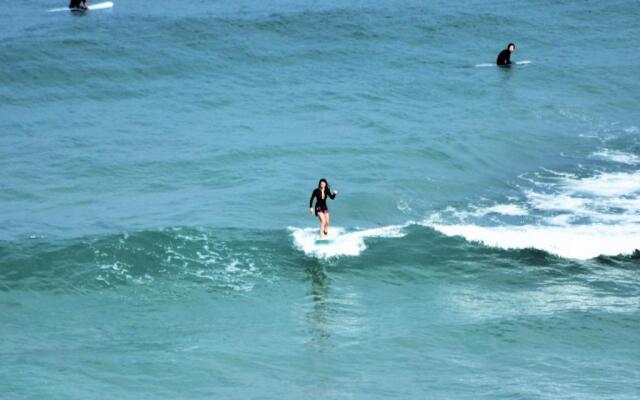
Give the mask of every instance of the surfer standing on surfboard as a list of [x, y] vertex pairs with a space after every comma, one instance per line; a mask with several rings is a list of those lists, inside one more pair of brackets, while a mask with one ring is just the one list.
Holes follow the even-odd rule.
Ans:
[[[320, 221], [320, 239], [323, 239], [327, 235], [330, 222], [330, 217], [328, 208], [326, 202], [327, 196], [333, 200], [337, 194], [337, 191], [331, 193], [327, 180], [323, 178], [319, 181], [318, 186], [313, 192], [310, 199], [309, 205], [311, 213], [316, 215]], [[314, 197], [316, 200], [315, 209], [313, 206]]]
[[502, 50], [499, 54], [497, 58], [496, 62], [498, 66], [508, 66], [512, 64], [510, 60], [511, 53], [515, 51], [515, 44], [513, 43], [509, 43], [506, 49]]
[[89, 6], [87, 2], [87, 0], [71, 0], [69, 5], [69, 9], [85, 10], [89, 10]]

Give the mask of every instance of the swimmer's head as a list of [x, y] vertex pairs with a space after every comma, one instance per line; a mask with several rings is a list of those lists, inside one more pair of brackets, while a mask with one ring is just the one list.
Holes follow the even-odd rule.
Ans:
[[507, 48], [510, 52], [514, 52], [515, 50], [515, 44], [513, 43], [509, 43], [507, 47]]
[[321, 178], [318, 184], [318, 187], [321, 189], [326, 189], [324, 188], [328, 187], [328, 183], [326, 179], [322, 178], [322, 180]]

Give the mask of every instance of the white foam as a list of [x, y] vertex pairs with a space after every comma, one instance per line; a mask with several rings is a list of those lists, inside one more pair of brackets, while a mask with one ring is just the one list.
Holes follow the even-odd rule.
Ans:
[[237, 266], [241, 264], [240, 263], [238, 260], [233, 260], [231, 263], [226, 266], [225, 271], [233, 273], [236, 272], [241, 271], [241, 269]]
[[591, 177], [579, 178], [572, 176], [561, 176], [556, 183], [556, 189], [560, 190], [553, 193], [540, 193], [532, 191], [524, 192], [532, 209], [544, 211], [557, 211], [570, 212], [577, 217], [587, 217], [596, 222], [614, 221], [630, 223], [638, 222], [640, 207], [640, 171], [628, 173], [602, 173]]
[[[541, 218], [541, 221], [556, 225], [563, 220], [562, 225], [581, 218], [587, 218], [593, 223], [640, 223], [640, 196], [634, 195], [632, 190], [628, 193], [614, 187], [608, 187], [601, 180], [597, 185], [592, 182], [598, 181], [593, 178], [588, 178], [587, 182], [573, 183], [567, 187], [578, 192], [574, 194], [566, 192], [556, 194], [550, 193], [545, 194], [532, 192], [526, 192], [527, 199], [533, 210], [540, 211], [552, 211], [554, 215]], [[628, 176], [623, 178], [619, 177], [615, 180], [627, 181]], [[570, 215], [557, 215], [557, 212], [570, 213]], [[633, 188], [633, 185], [623, 185], [625, 189]], [[580, 197], [586, 193], [592, 196]], [[590, 193], [585, 189], [591, 189]], [[606, 195], [612, 193], [616, 195]]]
[[531, 207], [537, 210], [554, 211], [570, 211], [574, 212], [585, 209], [589, 203], [589, 199], [574, 197], [568, 194], [561, 193], [557, 194], [549, 193], [539, 193], [531, 191], [525, 192], [528, 202], [533, 206]]
[[602, 150], [594, 153], [593, 152], [592, 156], [598, 158], [610, 161], [629, 165], [633, 165], [640, 164], [640, 157], [634, 154], [627, 153], [620, 151], [605, 149]]
[[[460, 211], [452, 207], [447, 207], [444, 211], [444, 213], [454, 216], [457, 220], [465, 220], [470, 217], [476, 217], [476, 218], [485, 216], [489, 214], [497, 214], [509, 216], [524, 216], [528, 215], [528, 210], [516, 204], [498, 204], [488, 207], [478, 207], [476, 208], [472, 206], [473, 211]], [[431, 216], [431, 221], [434, 222], [441, 220], [441, 215], [436, 214]]]
[[574, 192], [589, 194], [596, 196], [607, 197], [622, 196], [632, 194], [636, 192], [640, 192], [640, 170], [633, 173], [626, 173], [622, 172], [616, 173], [603, 173], [593, 177], [577, 179], [578, 178], [565, 178], [563, 184], [568, 189]]
[[411, 208], [406, 201], [402, 200], [401, 200], [397, 202], [397, 209], [403, 213], [407, 214], [413, 210]]
[[328, 236], [329, 243], [316, 243], [318, 236], [318, 228], [301, 228], [289, 227], [293, 238], [294, 246], [309, 256], [325, 259], [340, 256], [358, 256], [362, 251], [366, 249], [365, 239], [369, 238], [378, 237], [396, 238], [406, 236], [402, 229], [409, 224], [397, 225], [347, 232], [344, 228], [338, 227], [331, 227]]
[[615, 255], [629, 253], [640, 246], [640, 225], [609, 225], [599, 224], [595, 225], [553, 226], [539, 226], [535, 225], [484, 227], [473, 225], [448, 225], [430, 224], [431, 227], [448, 236], [461, 236], [470, 241], [480, 242], [488, 246], [511, 249], [537, 248], [563, 257], [579, 259], [588, 259], [603, 255]]
[[563, 214], [561, 215], [554, 216], [546, 219], [547, 223], [551, 224], [552, 225], [565, 226], [570, 224], [574, 219], [574, 215], [568, 214]]
[[[565, 257], [582, 259], [605, 255], [628, 254], [640, 247], [640, 171], [630, 172], [600, 173], [590, 177], [582, 177], [548, 171], [542, 182], [530, 181], [546, 191], [528, 190], [524, 192], [524, 204], [516, 199], [511, 203], [482, 208], [469, 207], [473, 211], [464, 211], [448, 208], [441, 214], [434, 214], [422, 223], [450, 236], [462, 236], [468, 240], [481, 242], [487, 245], [506, 249], [517, 248], [537, 248]], [[508, 220], [501, 220], [502, 224], [497, 226], [477, 225], [468, 221], [467, 216], [482, 217], [492, 212], [506, 215], [527, 216], [526, 225], [510, 225]]]
[[484, 208], [479, 208], [476, 212], [472, 213], [476, 216], [483, 216], [488, 214], [493, 213], [512, 216], [524, 216], [528, 215], [528, 211], [522, 207], [518, 205], [514, 204], [500, 204]]

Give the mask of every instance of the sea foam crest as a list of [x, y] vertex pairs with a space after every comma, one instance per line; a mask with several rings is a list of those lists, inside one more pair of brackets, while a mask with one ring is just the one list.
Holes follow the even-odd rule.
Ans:
[[534, 225], [483, 227], [476, 225], [446, 225], [432, 224], [431, 227], [448, 236], [461, 236], [470, 241], [477, 241], [489, 246], [510, 249], [536, 248], [568, 258], [583, 259], [588, 259], [603, 255], [614, 255], [627, 253], [640, 246], [640, 226], [624, 225], [608, 225], [602, 224], [566, 226], [552, 226]]
[[[600, 173], [589, 177], [579, 177], [569, 174], [554, 174], [550, 185], [548, 176], [541, 186], [546, 190], [531, 189], [523, 191], [523, 200], [481, 208], [472, 206], [473, 211], [446, 210], [442, 213], [434, 214], [422, 223], [446, 235], [459, 236], [491, 246], [508, 249], [519, 248], [538, 248], [567, 258], [587, 259], [602, 255], [614, 255], [630, 253], [640, 247], [640, 171], [630, 172]], [[524, 223], [505, 222], [497, 225], [481, 219], [489, 209], [493, 214], [502, 214], [506, 216], [521, 216]]]
[[601, 159], [613, 162], [625, 164], [630, 165], [635, 165], [640, 164], [640, 157], [637, 155], [620, 151], [607, 149], [603, 149], [592, 154], [592, 157]]
[[409, 224], [397, 225], [361, 230], [347, 231], [343, 228], [339, 227], [332, 227], [329, 232], [328, 239], [328, 243], [318, 243], [317, 241], [319, 234], [317, 228], [303, 228], [289, 227], [293, 240], [294, 245], [298, 250], [302, 251], [308, 256], [324, 259], [340, 256], [358, 256], [362, 251], [366, 249], [365, 239], [377, 237], [394, 238], [402, 237], [406, 234], [403, 229]]

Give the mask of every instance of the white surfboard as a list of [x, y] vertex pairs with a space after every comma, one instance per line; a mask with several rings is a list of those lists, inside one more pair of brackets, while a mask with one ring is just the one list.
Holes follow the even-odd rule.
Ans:
[[[88, 7], [90, 8], [86, 11], [89, 11], [105, 9], [109, 9], [113, 7], [114, 3], [110, 1], [106, 1], [108, 2], [94, 3], [96, 4], [89, 3]], [[67, 7], [63, 7], [65, 8], [56, 8], [48, 10], [48, 12], [74, 11], [84, 11], [86, 10], [76, 9], [71, 9]]]
[[[530, 60], [525, 60], [521, 61], [517, 61], [512, 63], [511, 65], [527, 65], [532, 63], [532, 61]], [[476, 64], [475, 67], [493, 67], [498, 65], [495, 63], [479, 63], [481, 64]]]

